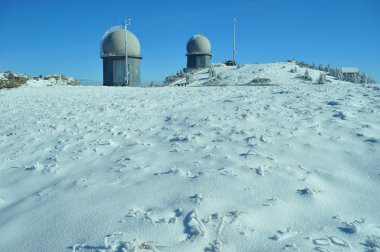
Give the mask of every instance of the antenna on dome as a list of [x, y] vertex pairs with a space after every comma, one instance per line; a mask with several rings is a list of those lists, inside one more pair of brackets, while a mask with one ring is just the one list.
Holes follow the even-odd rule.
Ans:
[[124, 27], [126, 35], [125, 44], [125, 80], [126, 86], [129, 86], [129, 78], [128, 55], [128, 25], [129, 27], [131, 23], [131, 19], [127, 19], [125, 15], [125, 20]]
[[235, 17], [233, 23], [234, 24], [233, 33], [233, 62], [237, 63], [236, 62], [236, 28], [237, 20]]

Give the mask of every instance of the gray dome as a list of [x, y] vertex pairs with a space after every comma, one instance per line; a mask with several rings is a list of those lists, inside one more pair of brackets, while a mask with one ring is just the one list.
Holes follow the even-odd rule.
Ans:
[[[125, 30], [119, 27], [114, 27], [107, 31], [104, 35], [101, 44], [101, 57], [118, 56], [125, 56], [125, 52], [126, 32]], [[140, 57], [140, 52], [141, 50], [140, 43], [136, 36], [132, 32], [128, 31], [128, 56], [133, 57]]]
[[187, 53], [190, 54], [211, 54], [211, 45], [209, 41], [205, 36], [201, 35], [196, 35], [189, 39], [189, 40], [187, 44]]

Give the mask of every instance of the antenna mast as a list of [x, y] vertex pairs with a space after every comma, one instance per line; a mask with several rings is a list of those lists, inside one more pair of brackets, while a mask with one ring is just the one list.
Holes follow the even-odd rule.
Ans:
[[126, 86], [129, 86], [129, 77], [128, 60], [128, 26], [130, 26], [131, 19], [127, 19], [125, 16], [125, 22], [124, 26], [126, 34], [125, 51], [125, 80]]
[[236, 63], [236, 28], [237, 20], [238, 19], [234, 18], [233, 25], [234, 25], [233, 32], [233, 62]]

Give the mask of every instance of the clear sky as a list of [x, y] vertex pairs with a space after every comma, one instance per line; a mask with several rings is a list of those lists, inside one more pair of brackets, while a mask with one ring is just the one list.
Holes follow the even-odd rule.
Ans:
[[212, 45], [213, 62], [220, 62], [232, 58], [232, 21], [234, 16], [238, 18], [237, 35], [237, 59], [239, 63], [262, 63], [280, 61], [295, 58], [306, 62], [325, 65], [329, 63], [334, 67], [357, 66], [380, 82], [380, 0], [220, 0], [216, 1], [196, 0], [188, 1], [130, 0], [119, 1], [61, 0], [1, 0], [0, 5], [0, 71], [11, 70], [16, 73], [25, 73], [30, 75], [63, 74], [81, 79], [102, 80], [102, 62], [99, 56], [100, 39], [105, 31], [112, 26], [119, 25], [126, 15], [132, 19], [131, 31], [135, 33], [140, 40], [143, 56], [141, 77], [144, 82], [163, 80], [165, 76], [176, 72], [186, 65], [186, 44], [191, 35], [202, 34], [209, 38]]

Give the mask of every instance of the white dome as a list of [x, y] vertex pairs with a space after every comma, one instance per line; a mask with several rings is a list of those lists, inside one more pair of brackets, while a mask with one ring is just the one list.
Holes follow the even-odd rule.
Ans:
[[[112, 28], [104, 34], [101, 44], [101, 57], [120, 56], [125, 56], [126, 31], [119, 27]], [[132, 32], [128, 31], [128, 56], [133, 57], [140, 57], [141, 48], [140, 43], [136, 36]]]
[[190, 54], [211, 54], [211, 45], [209, 41], [205, 36], [201, 35], [196, 35], [189, 39], [189, 40], [187, 44], [187, 53]]

